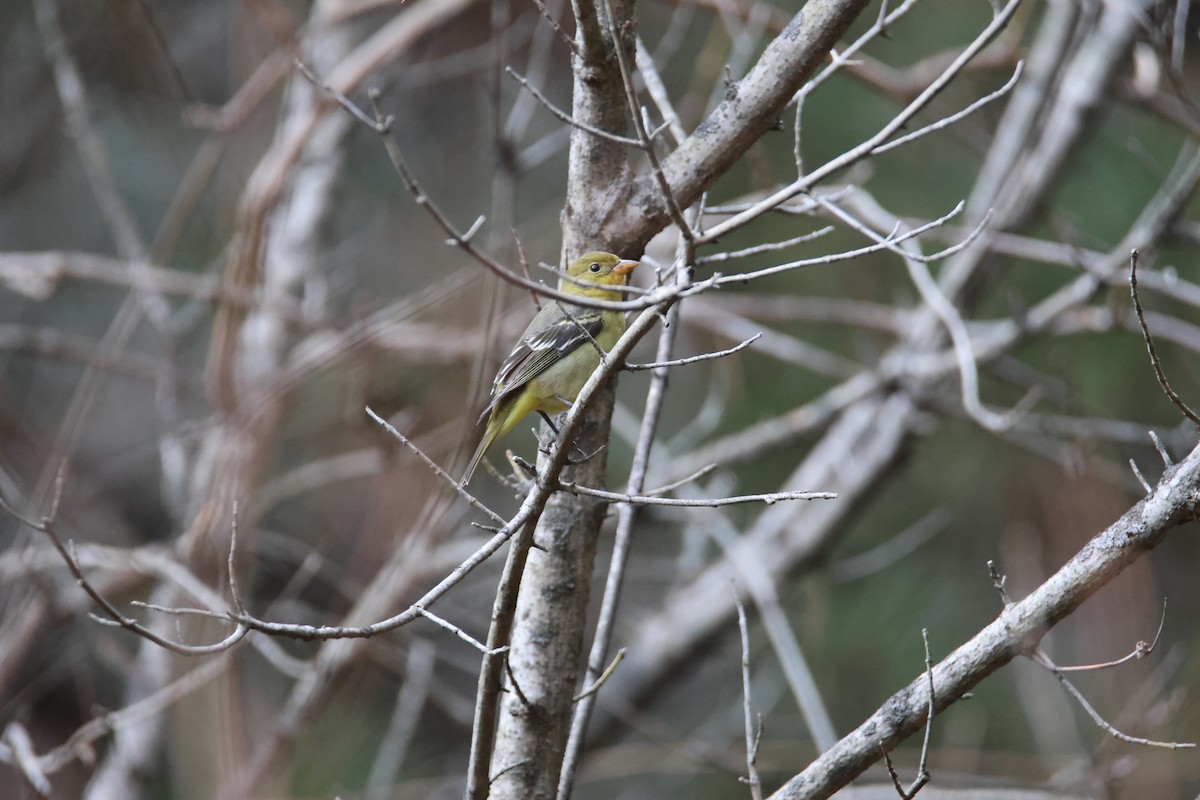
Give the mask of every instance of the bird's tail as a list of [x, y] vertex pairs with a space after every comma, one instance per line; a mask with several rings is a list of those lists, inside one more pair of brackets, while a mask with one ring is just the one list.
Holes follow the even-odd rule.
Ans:
[[521, 391], [515, 397], [506, 396], [494, 401], [484, 435], [475, 452], [459, 484], [461, 488], [468, 483], [486, 450], [498, 439], [510, 430], [521, 419], [538, 408], [538, 400], [534, 393], [527, 391]]
[[469, 483], [485, 452], [498, 437], [501, 432], [493, 425], [489, 424], [482, 439], [476, 449], [459, 483], [459, 487], [464, 487]]

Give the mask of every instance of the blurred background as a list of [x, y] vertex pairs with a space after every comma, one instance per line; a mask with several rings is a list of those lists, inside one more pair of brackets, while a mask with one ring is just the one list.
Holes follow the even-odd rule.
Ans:
[[[366, 108], [366, 86], [380, 87], [395, 139], [425, 191], [462, 230], [484, 216], [474, 243], [514, 269], [558, 264], [568, 128], [502, 71], [511, 65], [560, 108], [570, 108], [570, 51], [535, 3], [472, 0], [0, 2], [0, 497], [31, 518], [49, 513], [65, 463], [55, 525], [91, 578], [120, 608], [173, 639], [216, 642], [227, 627], [135, 609], [129, 601], [215, 608], [229, 599], [225, 561], [236, 500], [243, 595], [260, 618], [334, 625], [382, 619], [404, 609], [484, 541], [480, 516], [363, 413], [369, 405], [456, 476], [473, 448], [491, 376], [535, 306], [452, 246], [396, 176], [380, 137], [316, 93], [292, 65], [296, 56]], [[792, 554], [774, 589], [837, 734], [846, 733], [924, 668], [923, 628], [936, 661], [990, 622], [1001, 607], [986, 566], [992, 559], [1020, 599], [1143, 495], [1129, 460], [1153, 483], [1163, 468], [1148, 431], [1181, 459], [1198, 434], [1158, 388], [1128, 297], [1125, 237], [1172, 183], [1195, 185], [1197, 9], [1191, 3], [1142, 3], [1125, 41], [1106, 27], [1113, 3], [1026, 0], [1006, 30], [909, 127], [935, 122], [1003, 86], [1025, 59], [1019, 88], [951, 126], [834, 175], [821, 189], [852, 187], [913, 226], [942, 216], [1008, 168], [988, 162], [1010, 103], [1032, 103], [1038, 129], [1067, 139], [1052, 175], [1009, 216], [960, 304], [971, 331], [1028, 318], [1045, 298], [1114, 257], [1121, 272], [1046, 325], [1014, 339], [981, 366], [980, 395], [996, 412], [1019, 408], [1010, 426], [991, 432], [963, 411], [956, 371], [897, 373], [915, 408], [898, 442], [802, 555]], [[309, 643], [255, 638], [220, 656], [182, 657], [87, 617], [92, 608], [42, 534], [0, 516], [0, 798], [35, 796], [12, 765], [23, 731], [58, 797], [452, 797], [461, 792], [480, 655], [448, 632], [421, 621], [369, 642]], [[723, 349], [762, 330], [765, 337], [737, 355], [675, 370], [647, 486], [663, 485], [715, 461], [696, 489], [712, 495], [779, 490], [852, 403], [807, 423], [789, 414], [891, 358], [922, 302], [900, 257], [880, 251], [725, 288], [683, 304], [677, 355]], [[1200, 790], [1196, 753], [1126, 745], [1101, 732], [1047, 671], [1019, 659], [934, 722], [930, 759], [934, 787], [1015, 787], [1082, 797], [1193, 798]], [[576, 798], [743, 797], [744, 750], [738, 626], [732, 617], [671, 662], [632, 654], [604, 692]], [[1161, 638], [1152, 656], [1076, 678], [1094, 708], [1126, 734], [1176, 742], [1200, 740], [1200, 652], [1197, 527], [1180, 528], [1049, 634], [1045, 648], [1060, 665], [1107, 662], [1154, 638], [1169, 597]], [[993, 18], [985, 0], [921, 0], [805, 101], [800, 149], [809, 171], [870, 136], [916, 96]], [[687, 132], [694, 129], [799, 5], [733, 0], [646, 0], [636, 25]], [[640, 518], [614, 645], [644, 642], [650, 623], [686, 622], [678, 594], [769, 512], [742, 506], [724, 514], [649, 509]], [[1200, 273], [1195, 202], [1139, 246], [1143, 300], [1165, 372], [1184, 401], [1200, 408]], [[775, 650], [751, 609], [754, 708], [764, 717], [760, 769], [772, 789], [818, 753]], [[701, 253], [702, 257], [834, 228], [813, 241], [704, 267], [728, 273], [863, 247], [862, 234], [812, 211], [765, 216]], [[717, 211], [761, 196], [795, 177], [795, 118], [790, 112], [706, 196]], [[493, 558], [438, 604], [436, 613], [483, 639], [501, 560]], [[623, 486], [650, 378], [623, 373], [608, 460], [611, 487]], [[1085, 57], [1109, 59], [1113, 74], [1071, 135], [1053, 127]], [[515, 491], [482, 470], [471, 488], [502, 514], [517, 508]], [[919, 239], [928, 254], [968, 236], [970, 211]], [[672, 236], [648, 247], [639, 283], [670, 264]], [[506, 436], [505, 446], [533, 458], [532, 422]], [[915, 773], [919, 741], [893, 754], [903, 777]], [[572, 32], [569, 8], [547, 1], [546, 13]], [[880, 14], [873, 2], [846, 41], [866, 32]], [[774, 420], [783, 428], [751, 448], [744, 445]], [[654, 359], [646, 340], [634, 360]]]

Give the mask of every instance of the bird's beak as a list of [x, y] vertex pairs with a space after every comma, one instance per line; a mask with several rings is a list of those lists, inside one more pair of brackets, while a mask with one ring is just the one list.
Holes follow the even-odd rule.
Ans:
[[624, 275], [629, 273], [636, 267], [638, 266], [639, 262], [630, 260], [622, 260], [612, 269], [613, 273], [620, 275]]

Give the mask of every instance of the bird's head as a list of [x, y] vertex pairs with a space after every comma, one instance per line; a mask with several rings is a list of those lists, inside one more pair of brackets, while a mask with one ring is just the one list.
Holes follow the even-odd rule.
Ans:
[[[618, 256], [608, 252], [588, 252], [569, 264], [566, 272], [568, 279], [563, 286], [563, 290], [569, 293], [591, 295], [599, 291], [606, 291], [608, 287], [626, 285], [629, 273], [639, 264], [635, 261], [622, 259]], [[586, 284], [598, 284], [597, 289], [592, 289]]]
[[597, 253], [585, 253], [573, 261], [566, 269], [566, 275], [580, 281], [591, 283], [603, 283], [609, 285], [624, 285], [629, 275], [637, 265], [637, 261], [630, 261], [613, 254], [595, 252]]

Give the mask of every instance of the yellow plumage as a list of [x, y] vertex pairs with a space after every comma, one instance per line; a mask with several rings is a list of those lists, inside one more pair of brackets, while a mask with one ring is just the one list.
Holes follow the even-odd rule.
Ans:
[[[533, 319], [501, 367], [493, 383], [485, 433], [465, 472], [460, 485], [467, 484], [487, 449], [531, 412], [557, 413], [567, 409], [600, 362], [600, 354], [593, 342], [606, 352], [613, 347], [626, 328], [623, 312], [601, 310], [550, 300]], [[563, 293], [602, 300], [622, 300], [622, 294], [614, 288], [625, 285], [629, 274], [637, 264], [609, 253], [591, 252], [572, 262], [567, 269], [568, 279], [559, 287]]]

